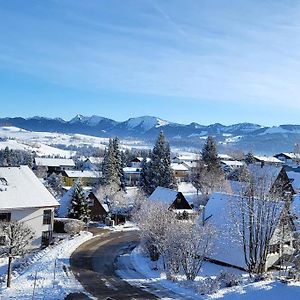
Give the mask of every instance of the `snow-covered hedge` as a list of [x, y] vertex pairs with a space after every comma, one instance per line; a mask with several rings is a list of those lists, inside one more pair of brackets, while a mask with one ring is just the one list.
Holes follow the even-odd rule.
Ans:
[[218, 281], [225, 287], [231, 287], [236, 286], [242, 283], [242, 279], [241, 275], [237, 274], [236, 274], [225, 272], [222, 271], [218, 277], [217, 278]]
[[82, 230], [83, 231], [85, 224], [83, 221], [74, 219], [70, 219], [67, 223], [66, 221], [64, 227], [65, 232], [71, 235], [79, 234]]
[[65, 218], [55, 218], [54, 221], [54, 231], [57, 233], [67, 233], [72, 235], [77, 234], [79, 234], [84, 228], [85, 224], [83, 221], [75, 219]]
[[202, 295], [212, 294], [217, 292], [221, 287], [220, 281], [216, 278], [211, 278], [209, 277], [196, 283], [195, 284], [197, 292]]

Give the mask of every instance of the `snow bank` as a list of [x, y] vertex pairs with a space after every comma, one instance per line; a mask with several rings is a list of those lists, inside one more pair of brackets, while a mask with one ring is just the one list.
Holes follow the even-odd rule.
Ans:
[[[0, 295], [1, 299], [20, 299], [24, 300], [29, 299], [33, 299], [33, 293], [35, 294], [34, 299], [58, 300], [63, 299], [70, 293], [79, 292], [84, 292], [83, 288], [75, 278], [70, 268], [70, 263], [69, 259], [74, 250], [83, 243], [93, 237], [92, 233], [88, 232], [82, 232], [80, 235], [73, 238], [68, 238], [57, 245], [49, 247], [34, 254], [28, 261], [31, 266], [22, 265], [14, 271], [13, 276], [12, 288], [8, 289], [2, 286]], [[36, 280], [36, 287], [34, 293], [34, 284]]]
[[[140, 283], [142, 286], [146, 282], [151, 282], [156, 283], [158, 287], [162, 286], [167, 289], [172, 293], [178, 294], [178, 299], [183, 296], [186, 299], [211, 299], [234, 300], [253, 300], [270, 299], [274, 300], [291, 299], [300, 299], [300, 283], [292, 283], [288, 285], [274, 280], [255, 282], [251, 282], [247, 274], [239, 270], [233, 268], [229, 268], [210, 263], [205, 263], [196, 281], [204, 280], [210, 276], [214, 277], [220, 275], [221, 271], [230, 273], [231, 274], [241, 274], [244, 278], [243, 283], [241, 285], [228, 288], [222, 288], [210, 295], [200, 295], [195, 293], [193, 284], [180, 278], [178, 282], [173, 282], [166, 279], [165, 275], [154, 269], [155, 264], [143, 255], [141, 247], [138, 247], [133, 250], [130, 257], [130, 261], [134, 268], [141, 274], [148, 279], [141, 278]], [[138, 284], [138, 278], [133, 280], [127, 280], [130, 283]], [[126, 280], [126, 271], [120, 274]]]

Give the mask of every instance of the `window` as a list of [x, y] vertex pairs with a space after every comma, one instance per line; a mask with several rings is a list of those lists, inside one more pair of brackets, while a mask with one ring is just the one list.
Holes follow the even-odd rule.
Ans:
[[50, 231], [44, 231], [42, 232], [41, 245], [42, 247], [46, 247], [49, 246], [50, 243], [52, 238], [52, 232]]
[[5, 213], [0, 213], [0, 222], [10, 222], [11, 220], [11, 213], [7, 213], [9, 212]]
[[94, 199], [88, 199], [87, 203], [88, 201], [88, 206], [91, 207], [93, 207], [95, 203], [94, 204]]
[[49, 224], [51, 224], [52, 218], [52, 211], [50, 210], [44, 210], [43, 215], [43, 223], [44, 225]]
[[275, 254], [280, 252], [280, 246], [279, 244], [275, 244], [273, 245], [269, 245], [269, 249], [268, 254]]
[[0, 238], [0, 246], [4, 246], [6, 243], [6, 236], [5, 235], [1, 235]]

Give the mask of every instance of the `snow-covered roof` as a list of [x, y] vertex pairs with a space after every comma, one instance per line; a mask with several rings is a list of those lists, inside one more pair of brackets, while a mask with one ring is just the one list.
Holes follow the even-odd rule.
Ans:
[[78, 170], [65, 170], [64, 173], [65, 173], [67, 177], [72, 178], [98, 178], [102, 175], [99, 172], [86, 170], [82, 171]]
[[124, 173], [131, 174], [139, 174], [141, 172], [141, 168], [131, 167], [127, 167], [123, 168]]
[[214, 246], [211, 258], [223, 262], [239, 267], [246, 268], [244, 258], [242, 245], [239, 236], [236, 234], [234, 234], [232, 229], [234, 225], [231, 215], [231, 203], [235, 200], [235, 196], [219, 193], [214, 193], [209, 199], [204, 211], [205, 216], [203, 217], [215, 228], [217, 237], [215, 240]]
[[188, 154], [180, 155], [173, 157], [173, 160], [179, 160], [183, 162], [184, 161], [195, 161], [199, 160], [200, 157], [199, 154], [194, 153], [190, 153]]
[[15, 209], [22, 208], [45, 207], [54, 207], [59, 206], [59, 204], [49, 191], [46, 189], [42, 183], [29, 168], [28, 166], [22, 166], [18, 167], [0, 167], [0, 209]]
[[247, 182], [243, 182], [231, 180], [227, 180], [226, 182], [227, 184], [226, 186], [228, 190], [228, 193], [234, 195], [240, 195], [244, 194], [247, 189], [249, 185]]
[[287, 173], [289, 179], [292, 179], [292, 185], [294, 189], [294, 190], [299, 192], [300, 190], [300, 174], [299, 172], [289, 171]]
[[75, 167], [75, 164], [73, 160], [72, 159], [56, 158], [40, 158], [36, 157], [35, 160], [35, 164], [38, 166], [58, 167], [64, 166], [71, 167]]
[[196, 161], [190, 162], [192, 161], [184, 161], [183, 163], [186, 167], [190, 169], [198, 167], [197, 166], [197, 162]]
[[255, 164], [250, 164], [249, 166], [248, 164], [248, 169], [251, 173], [252, 177], [257, 184], [262, 183], [262, 178], [264, 181], [265, 188], [267, 188], [270, 190], [275, 181], [278, 177], [282, 169], [282, 166], [270, 165], [265, 165], [263, 166]]
[[88, 161], [89, 161], [93, 164], [101, 164], [103, 161], [103, 157], [90, 157], [85, 160]]
[[232, 167], [239, 167], [244, 165], [244, 163], [239, 161], [233, 160], [221, 160], [221, 163], [227, 166]]
[[[237, 267], [246, 268], [242, 243], [242, 239], [236, 226], [238, 221], [236, 213], [234, 218], [233, 215], [234, 209], [236, 206], [236, 202], [240, 200], [240, 196], [221, 193], [214, 193], [210, 197], [204, 210], [204, 219], [216, 229], [216, 237], [214, 246], [211, 257], [213, 259], [230, 264]], [[284, 209], [284, 203], [282, 203], [281, 209]]]
[[300, 231], [300, 193], [298, 193], [294, 198], [292, 204], [292, 211], [296, 216], [296, 220], [295, 218], [294, 223], [298, 232]]
[[171, 163], [171, 168], [175, 171], [187, 171], [189, 170], [187, 166], [186, 166], [182, 163]]
[[175, 190], [174, 190], [167, 188], [161, 187], [157, 187], [153, 193], [152, 193], [148, 199], [151, 201], [160, 202], [167, 204], [169, 206], [171, 206], [176, 199], [178, 194], [179, 193]]
[[218, 154], [218, 158], [222, 160], [231, 160], [234, 159], [230, 156], [226, 154]]
[[300, 153], [288, 152], [285, 152], [275, 155], [275, 157], [285, 156], [290, 159], [300, 159]]
[[254, 158], [257, 160], [261, 162], [270, 163], [281, 164], [282, 162], [282, 161], [276, 158], [277, 157], [269, 156], [260, 156], [254, 155]]

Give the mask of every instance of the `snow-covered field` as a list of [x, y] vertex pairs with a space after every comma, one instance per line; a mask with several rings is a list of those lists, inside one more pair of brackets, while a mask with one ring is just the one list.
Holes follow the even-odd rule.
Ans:
[[[39, 132], [29, 131], [15, 127], [2, 126], [0, 129], [0, 138], [6, 138], [6, 141], [0, 141], [0, 149], [4, 149], [7, 145], [10, 149], [35, 151], [39, 156], [56, 155], [63, 157], [71, 157], [75, 153], [72, 151], [68, 151], [59, 149], [52, 146], [60, 144], [68, 146], [72, 145], [75, 146], [91, 146], [104, 149], [108, 143], [109, 139], [79, 134], [68, 134], [45, 132]], [[137, 140], [126, 141], [124, 140], [120, 142], [123, 149], [132, 148], [139, 148], [143, 149], [145, 148], [150, 148], [142, 142]]]
[[[57, 300], [64, 299], [67, 294], [79, 292], [84, 292], [84, 289], [76, 279], [70, 269], [70, 264], [69, 260], [70, 256], [75, 249], [84, 242], [92, 238], [92, 233], [86, 232], [82, 232], [80, 235], [73, 238], [68, 238], [57, 245], [49, 247], [32, 256], [28, 262], [32, 263], [28, 266], [21, 266], [13, 272], [14, 277], [11, 288], [5, 288], [5, 282], [3, 282], [0, 291], [0, 299], [34, 299]], [[2, 273], [5, 269], [4, 267], [1, 269]], [[55, 279], [54, 276], [54, 268], [55, 270]]]
[[[215, 293], [208, 295], [201, 295], [195, 291], [191, 284], [183, 279], [179, 278], [179, 282], [174, 282], [167, 280], [165, 275], [157, 270], [155, 269], [156, 265], [143, 255], [141, 249], [138, 247], [131, 253], [130, 258], [126, 257], [121, 258], [123, 266], [121, 271], [119, 271], [119, 275], [133, 285], [142, 286], [156, 285], [159, 291], [163, 287], [170, 291], [170, 298], [174, 300], [174, 294], [178, 294], [178, 299], [202, 299], [243, 300], [283, 300], [281, 299], [295, 300], [300, 299], [300, 283], [295, 283], [285, 284], [275, 280], [262, 281], [258, 282], [251, 282], [246, 273], [235, 269], [216, 265], [212, 263], [206, 262], [196, 280], [200, 281], [208, 277], [215, 277], [219, 275], [221, 271], [233, 274], [240, 274], [243, 279], [243, 283], [238, 286], [227, 288], [221, 288]], [[124, 267], [124, 264], [128, 264], [128, 268]], [[132, 275], [133, 267], [136, 271]], [[168, 299], [168, 297], [164, 297], [164, 299]]]

